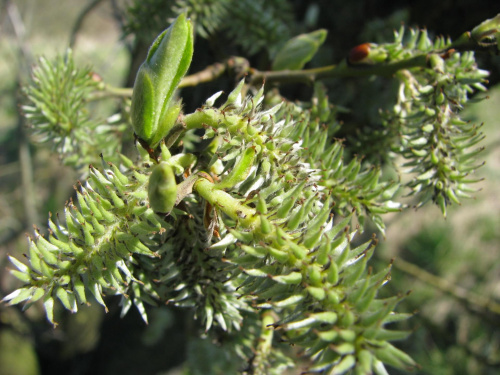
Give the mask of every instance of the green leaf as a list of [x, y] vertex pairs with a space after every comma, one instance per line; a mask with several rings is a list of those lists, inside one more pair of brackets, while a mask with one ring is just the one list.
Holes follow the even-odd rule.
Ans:
[[191, 62], [193, 51], [193, 39], [191, 22], [186, 18], [185, 14], [181, 14], [169, 28], [159, 35], [150, 48], [146, 60], [139, 69], [133, 91], [131, 110], [132, 125], [137, 136], [142, 140], [146, 142], [149, 147], [156, 148], [161, 140], [166, 136], [176, 121], [180, 108], [179, 104], [171, 104], [173, 95], [182, 78], [186, 74]]
[[298, 35], [287, 42], [277, 54], [272, 65], [272, 70], [298, 70], [303, 68], [305, 64], [311, 60], [317, 52], [319, 48], [325, 41], [327, 34], [327, 30], [321, 29], [310, 33]]

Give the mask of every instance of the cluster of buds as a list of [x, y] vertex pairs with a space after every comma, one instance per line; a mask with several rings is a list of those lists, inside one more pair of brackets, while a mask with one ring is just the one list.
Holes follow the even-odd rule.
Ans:
[[89, 95], [103, 87], [99, 77], [88, 68], [83, 69], [76, 66], [72, 52], [69, 48], [64, 56], [58, 56], [53, 62], [41, 56], [32, 73], [32, 84], [24, 88], [27, 100], [26, 104], [22, 106], [23, 113], [30, 124], [32, 140], [37, 143], [49, 143], [64, 164], [80, 169], [84, 169], [91, 163], [99, 162], [98, 154], [104, 154], [107, 159], [115, 157], [120, 147], [121, 138], [116, 135], [128, 129], [129, 125], [124, 124], [120, 115], [114, 116], [104, 120], [89, 115]]
[[148, 321], [141, 297], [141, 290], [147, 290], [152, 297], [157, 297], [148, 280], [141, 281], [135, 270], [135, 256], [158, 258], [158, 253], [154, 251], [155, 238], [168, 225], [147, 206], [147, 194], [148, 176], [136, 170], [130, 160], [122, 157], [123, 162], [132, 168], [123, 173], [115, 164], [102, 162], [103, 172], [90, 165], [88, 181], [76, 188], [77, 204], [70, 202], [65, 208], [63, 222], [58, 217], [49, 219], [49, 235], [47, 239], [36, 231], [34, 240], [30, 238], [28, 256], [30, 268], [12, 258], [17, 269], [14, 275], [29, 285], [14, 292], [3, 299], [13, 305], [22, 302], [31, 304], [43, 298], [45, 308], [48, 320], [55, 325], [54, 303], [57, 298], [66, 309], [76, 313], [78, 304], [87, 304], [89, 292], [107, 311], [103, 295], [110, 294], [123, 295], [124, 309], [135, 303], [144, 319]]

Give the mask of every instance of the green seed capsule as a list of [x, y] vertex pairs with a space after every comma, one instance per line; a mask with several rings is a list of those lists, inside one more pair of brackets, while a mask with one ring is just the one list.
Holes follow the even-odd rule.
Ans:
[[318, 264], [323, 265], [327, 264], [327, 263], [329, 259], [328, 257], [330, 253], [331, 249], [331, 243], [328, 237], [322, 237], [325, 239], [322, 241], [322, 245], [319, 248], [319, 249], [316, 260]]
[[338, 283], [339, 277], [338, 267], [336, 263], [335, 262], [331, 262], [329, 269], [328, 267], [327, 276], [327, 280], [330, 284], [335, 285]]
[[429, 63], [432, 69], [439, 72], [444, 72], [445, 70], [445, 63], [442, 57], [441, 57], [437, 54], [430, 54], [429, 58]]
[[329, 290], [327, 293], [327, 298], [331, 305], [336, 305], [340, 302], [341, 298], [341, 297], [337, 292], [333, 290]]
[[307, 290], [312, 297], [316, 300], [321, 301], [325, 298], [326, 294], [325, 290], [322, 288], [310, 286], [309, 287], [308, 285]]
[[267, 214], [268, 212], [267, 205], [265, 199], [265, 198], [263, 195], [259, 194], [258, 197], [257, 207], [257, 211], [263, 214]]
[[348, 355], [344, 357], [343, 357], [341, 361], [337, 364], [334, 367], [330, 373], [333, 374], [342, 374], [347, 373], [347, 371], [353, 368], [356, 364], [356, 360], [354, 356], [352, 355]]
[[10, 273], [22, 282], [27, 284], [31, 282], [31, 278], [29, 274], [29, 273], [22, 272], [17, 270], [10, 270]]
[[72, 304], [71, 304], [68, 292], [63, 288], [62, 287], [58, 287], [56, 290], [56, 295], [63, 305], [67, 310], [72, 310]]
[[131, 112], [132, 125], [137, 136], [152, 148], [156, 148], [160, 142], [168, 133], [173, 126], [180, 110], [180, 105], [176, 103], [172, 105], [172, 99], [174, 92], [188, 69], [192, 59], [193, 49], [192, 25], [186, 18], [185, 14], [181, 14], [171, 26], [157, 37], [150, 48], [146, 59], [139, 69], [134, 86], [132, 99]]
[[261, 232], [265, 235], [266, 235], [272, 232], [272, 225], [268, 219], [264, 215], [260, 215], [261, 223]]
[[280, 275], [272, 277], [273, 279], [274, 280], [281, 284], [285, 284], [294, 285], [299, 284], [302, 280], [302, 276], [300, 272], [291, 272], [291, 273], [284, 275]]
[[329, 324], [334, 324], [337, 322], [338, 316], [336, 312], [330, 311], [323, 311], [325, 312], [321, 312], [310, 314], [310, 317], [314, 318], [317, 322], [319, 322]]
[[262, 166], [261, 167], [264, 174], [270, 173], [269, 172], [271, 168], [271, 164], [268, 159], [264, 159], [262, 162]]
[[342, 327], [349, 328], [354, 324], [355, 320], [355, 316], [353, 312], [349, 310], [346, 310], [340, 320], [340, 324]]
[[248, 147], [243, 154], [239, 160], [228, 175], [223, 178], [221, 182], [216, 185], [216, 189], [223, 189], [230, 188], [239, 183], [244, 181], [248, 176], [250, 172], [256, 153], [254, 147]]
[[351, 343], [341, 343], [341, 344], [333, 346], [332, 348], [339, 354], [344, 355], [351, 354], [355, 352], [355, 346]]
[[292, 241], [289, 241], [288, 244], [293, 254], [299, 259], [304, 259], [307, 255], [307, 248], [304, 247]]
[[156, 212], [165, 213], [169, 213], [174, 207], [177, 197], [177, 186], [174, 173], [172, 167], [164, 162], [163, 162], [155, 166], [149, 180], [148, 195], [151, 208]]
[[331, 342], [335, 341], [338, 337], [339, 335], [337, 330], [331, 330], [327, 331], [319, 332], [317, 334], [318, 336], [322, 341]]
[[273, 257], [278, 261], [282, 263], [284, 263], [288, 261], [290, 257], [290, 254], [284, 251], [283, 251], [270, 247], [269, 250], [269, 254]]
[[357, 354], [357, 366], [356, 370], [359, 371], [356, 373], [363, 374], [371, 374], [372, 372], [372, 359], [373, 357], [371, 352], [367, 350], [363, 349], [361, 349]]
[[319, 267], [315, 265], [311, 265], [310, 267], [309, 265], [308, 271], [309, 279], [312, 285], [316, 286], [320, 286], [322, 282], [322, 277], [321, 272]]
[[440, 105], [444, 103], [446, 98], [445, 97], [444, 93], [442, 92], [444, 91], [440, 91], [436, 96], [436, 98], [435, 100], [437, 105]]

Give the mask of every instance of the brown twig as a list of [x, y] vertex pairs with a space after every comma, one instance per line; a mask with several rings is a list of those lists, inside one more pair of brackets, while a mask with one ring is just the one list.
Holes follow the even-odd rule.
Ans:
[[250, 70], [251, 75], [250, 82], [253, 84], [260, 84], [263, 80], [267, 83], [271, 82], [290, 83], [295, 83], [299, 82], [306, 83], [311, 83], [320, 79], [337, 78], [364, 77], [373, 75], [390, 77], [395, 73], [400, 70], [427, 66], [427, 55], [423, 54], [408, 59], [385, 64], [363, 65], [357, 65], [353, 66], [349, 65], [344, 61], [337, 65], [332, 65], [318, 68], [299, 70], [267, 71]]
[[196, 86], [201, 83], [210, 82], [215, 80], [221, 76], [227, 69], [228, 65], [227, 63], [215, 63], [215, 64], [208, 66], [201, 71], [194, 74], [190, 75], [184, 77], [179, 85], [180, 88], [185, 87], [189, 87]]
[[428, 272], [415, 265], [400, 258], [397, 258], [393, 264], [397, 268], [404, 272], [413, 276], [419, 280], [434, 287], [439, 290], [448, 294], [454, 297], [467, 305], [491, 312], [500, 316], [500, 304], [490, 298], [479, 295]]
[[[239, 57], [233, 57], [222, 63], [217, 63], [209, 66], [201, 71], [191, 75], [184, 77], [179, 85], [179, 88], [196, 86], [201, 83], [214, 81], [227, 71], [230, 70], [235, 72], [240, 76], [248, 72], [250, 85], [258, 86], [265, 82], [295, 83], [299, 82], [306, 83], [311, 83], [316, 80], [330, 78], [364, 77], [374, 75], [391, 77], [394, 73], [400, 70], [427, 66], [427, 55], [423, 54], [405, 60], [384, 64], [356, 66], [351, 66], [343, 62], [337, 65], [333, 65], [317, 68], [292, 71], [291, 70], [273, 71], [260, 71], [256, 69], [250, 68], [246, 59]], [[115, 88], [107, 85], [104, 90], [93, 94], [90, 100], [95, 100], [106, 97], [131, 97], [132, 93], [132, 88]]]
[[[402, 60], [376, 64], [348, 64], [346, 60], [336, 65], [332, 65], [311, 69], [271, 71], [260, 71], [250, 67], [247, 60], [241, 57], [232, 57], [223, 63], [216, 63], [197, 73], [184, 77], [179, 86], [180, 88], [184, 87], [195, 86], [201, 83], [213, 81], [229, 69], [241, 76], [248, 73], [248, 83], [253, 86], [260, 86], [263, 82], [270, 83], [274, 82], [287, 83], [303, 83], [310, 84], [319, 79], [338, 78], [365, 77], [374, 75], [378, 76], [391, 77], [398, 71], [420, 67], [429, 67], [429, 57], [434, 54], [449, 55], [459, 49], [463, 50], [480, 51], [491, 50], [491, 46], [486, 47], [468, 38], [465, 42], [455, 43], [447, 49], [425, 53]], [[120, 89], [120, 91], [110, 88], [95, 97], [112, 96], [131, 96], [133, 89]]]
[[77, 35], [80, 30], [87, 15], [103, 1], [101, 0], [93, 0], [80, 12], [75, 23], [71, 32], [69, 44], [69, 48], [73, 48], [75, 44]]

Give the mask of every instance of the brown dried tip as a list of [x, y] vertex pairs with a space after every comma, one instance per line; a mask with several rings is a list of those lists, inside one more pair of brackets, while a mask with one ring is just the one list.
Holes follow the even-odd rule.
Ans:
[[103, 80], [101, 76], [95, 72], [89, 72], [89, 75], [92, 81], [98, 82], [102, 82], [102, 80]]
[[370, 51], [370, 43], [363, 43], [353, 48], [349, 51], [348, 60], [349, 63], [358, 63], [360, 62], [368, 56]]

